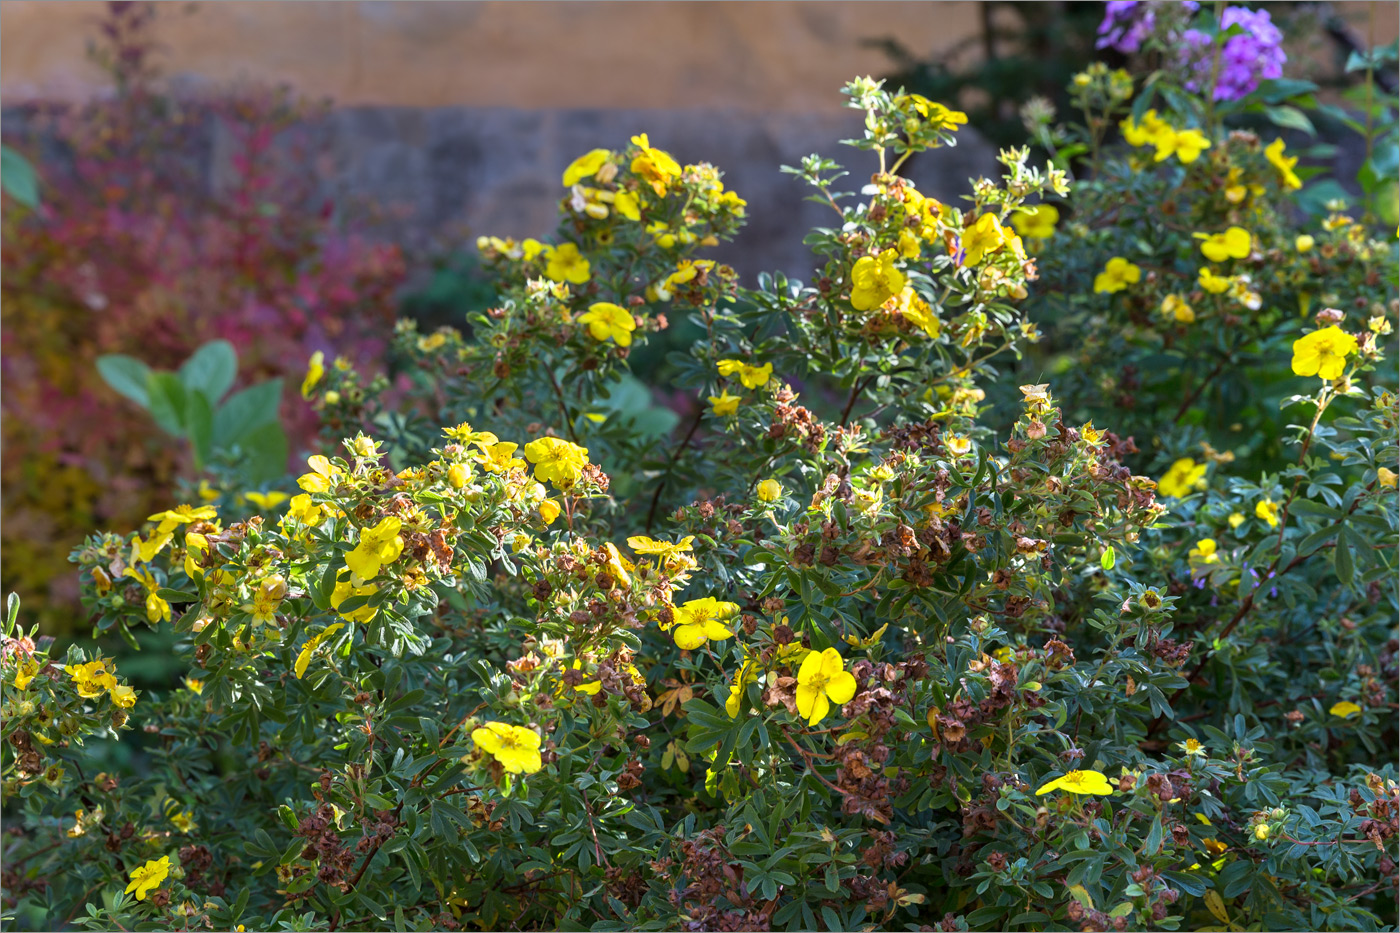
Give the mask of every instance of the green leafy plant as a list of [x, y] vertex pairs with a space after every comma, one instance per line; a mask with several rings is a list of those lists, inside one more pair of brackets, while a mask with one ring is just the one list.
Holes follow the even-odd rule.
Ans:
[[110, 354], [98, 358], [96, 365], [104, 381], [116, 391], [146, 410], [158, 427], [173, 438], [189, 441], [197, 471], [217, 461], [231, 467], [252, 486], [282, 477], [288, 457], [288, 441], [277, 416], [282, 396], [282, 379], [265, 380], [225, 398], [237, 375], [237, 354], [231, 343], [219, 339], [200, 346], [176, 371], [153, 370], [140, 360], [123, 354]]

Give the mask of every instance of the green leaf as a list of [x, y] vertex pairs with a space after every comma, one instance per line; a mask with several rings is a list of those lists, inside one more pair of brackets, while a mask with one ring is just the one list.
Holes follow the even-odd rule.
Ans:
[[289, 453], [289, 444], [283, 428], [277, 422], [261, 426], [246, 434], [239, 445], [245, 455], [242, 461], [243, 477], [252, 486], [276, 480], [285, 475]]
[[1309, 118], [1300, 110], [1295, 107], [1284, 105], [1282, 106], [1269, 106], [1265, 108], [1268, 117], [1275, 125], [1289, 129], [1299, 130], [1313, 136], [1317, 135], [1316, 130]]
[[230, 449], [236, 444], [242, 443], [253, 432], [268, 424], [276, 424], [282, 392], [282, 380], [278, 378], [254, 385], [231, 396], [214, 414], [213, 429], [213, 444], [218, 449]]
[[151, 371], [145, 363], [133, 357], [120, 354], [109, 354], [97, 358], [96, 365], [99, 373], [105, 382], [118, 393], [135, 402], [144, 408], [150, 408], [148, 384]]
[[210, 400], [200, 391], [190, 391], [186, 394], [184, 414], [184, 422], [196, 459], [196, 469], [202, 469], [212, 457], [212, 426], [213, 416]]
[[211, 407], [217, 404], [232, 386], [237, 372], [237, 354], [232, 344], [224, 340], [215, 340], [202, 345], [185, 362], [178, 371], [181, 381], [187, 389], [201, 393], [206, 397]]
[[184, 386], [174, 374], [169, 372], [153, 371], [148, 375], [147, 390], [149, 397], [149, 411], [159, 427], [167, 433], [177, 438], [184, 436], [184, 416], [186, 405], [186, 392]]
[[1106, 548], [1101, 557], [1100, 562], [1102, 569], [1106, 571], [1110, 570], [1114, 567], [1116, 560], [1115, 549], [1111, 545]]
[[7, 146], [0, 146], [0, 187], [17, 201], [31, 209], [38, 209], [40, 202], [37, 173], [31, 163], [21, 154]]
[[1354, 577], [1354, 562], [1346, 535], [1342, 535], [1338, 537], [1334, 555], [1334, 567], [1339, 581], [1345, 586], [1350, 586]]
[[6, 599], [6, 620], [5, 631], [7, 635], [12, 633], [16, 622], [20, 605], [20, 598], [17, 593], [11, 592]]

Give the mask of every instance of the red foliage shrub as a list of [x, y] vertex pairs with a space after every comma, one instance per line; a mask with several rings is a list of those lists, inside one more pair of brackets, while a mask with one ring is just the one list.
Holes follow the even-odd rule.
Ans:
[[34, 213], [7, 202], [3, 225], [3, 562], [1, 587], [26, 592], [51, 630], [77, 607], [75, 577], [67, 571], [66, 555], [91, 527], [127, 527], [167, 503], [171, 480], [186, 468], [187, 454], [99, 378], [93, 360], [105, 353], [129, 353], [158, 368], [173, 368], [201, 343], [224, 337], [240, 351], [240, 385], [278, 375], [288, 377], [282, 416], [293, 448], [314, 436], [316, 416], [295, 394], [308, 357], [316, 348], [362, 360], [373, 355], [391, 331], [395, 291], [405, 273], [399, 251], [350, 232], [335, 204], [317, 197], [291, 128], [316, 110], [284, 90], [246, 89], [217, 94], [176, 93], [161, 85], [152, 62], [151, 4], [112, 3], [92, 55], [114, 78], [114, 94], [80, 107], [33, 109], [20, 138], [6, 141], [29, 154], [40, 172], [43, 206]]

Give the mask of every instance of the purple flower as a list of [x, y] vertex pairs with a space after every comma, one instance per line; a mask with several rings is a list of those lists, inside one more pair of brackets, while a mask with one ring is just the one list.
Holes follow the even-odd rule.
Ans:
[[1110, 47], [1125, 54], [1132, 54], [1139, 50], [1143, 41], [1151, 34], [1155, 24], [1155, 17], [1149, 4], [1131, 0], [1110, 0], [1106, 4], [1106, 14], [1097, 31], [1098, 39], [1095, 46], [1100, 49]]
[[[1286, 55], [1282, 47], [1283, 36], [1267, 11], [1231, 6], [1224, 10], [1221, 22], [1222, 31], [1238, 24], [1244, 33], [1229, 37], [1222, 46], [1219, 70], [1213, 97], [1220, 102], [1237, 100], [1256, 90], [1262, 80], [1280, 78]], [[1188, 30], [1182, 36], [1185, 61], [1194, 75], [1185, 83], [1189, 90], [1200, 91], [1209, 80], [1213, 66], [1211, 37], [1197, 30]]]
[[[1105, 17], [1098, 28], [1096, 46], [1101, 49], [1110, 47], [1124, 54], [1132, 54], [1139, 51], [1144, 41], [1151, 36], [1157, 25], [1153, 2], [1139, 2], [1135, 0], [1107, 0]], [[1184, 8], [1188, 15], [1198, 10], [1198, 3], [1193, 0], [1183, 0], [1175, 5]]]

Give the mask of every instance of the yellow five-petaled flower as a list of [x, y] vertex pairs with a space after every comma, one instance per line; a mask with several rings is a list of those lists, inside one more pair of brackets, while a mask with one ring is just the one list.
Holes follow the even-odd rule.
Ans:
[[1316, 376], [1329, 381], [1339, 378], [1344, 373], [1347, 357], [1358, 350], [1357, 339], [1334, 325], [1305, 335], [1294, 342], [1291, 366], [1294, 373], [1303, 376]]
[[1122, 257], [1113, 257], [1106, 264], [1104, 270], [1096, 275], [1094, 282], [1094, 292], [1111, 294], [1125, 289], [1130, 285], [1136, 284], [1141, 279], [1141, 269], [1137, 265]]
[[579, 323], [587, 325], [590, 335], [599, 342], [604, 342], [610, 339], [620, 346], [630, 346], [636, 325], [633, 315], [623, 307], [609, 302], [598, 302], [590, 305], [589, 309], [578, 318]]
[[508, 772], [529, 774], [539, 771], [543, 767], [540, 751], [540, 735], [531, 729], [499, 722], [485, 722], [482, 727], [473, 730], [471, 737], [478, 748], [490, 755]]
[[368, 581], [377, 576], [383, 565], [394, 562], [403, 551], [404, 542], [399, 533], [403, 522], [396, 516], [386, 516], [377, 525], [361, 530], [359, 543], [354, 549], [346, 554], [346, 565], [360, 581]]
[[673, 620], [670, 627], [677, 647], [687, 650], [693, 650], [700, 647], [710, 640], [719, 641], [732, 637], [734, 632], [723, 623], [737, 615], [739, 608], [737, 604], [706, 597], [689, 601], [672, 609]]
[[868, 310], [879, 307], [890, 298], [900, 293], [905, 283], [905, 277], [896, 264], [898, 255], [894, 249], [886, 249], [877, 256], [871, 255], [863, 256], [855, 262], [851, 275], [851, 305], [857, 310]]
[[1079, 795], [1111, 795], [1114, 791], [1103, 773], [1092, 770], [1073, 770], [1063, 776], [1050, 781], [1040, 787], [1035, 792], [1037, 796], [1060, 790]]
[[149, 892], [160, 886], [169, 875], [170, 867], [170, 861], [167, 855], [158, 860], [149, 860], [142, 866], [136, 868], [131, 871], [131, 880], [125, 890], [125, 894], [135, 892], [136, 900], [144, 900]]
[[761, 366], [754, 366], [739, 360], [731, 359], [717, 360], [717, 368], [720, 375], [725, 377], [738, 376], [742, 385], [746, 388], [753, 389], [766, 385], [772, 375], [772, 363], [767, 363]]
[[845, 671], [842, 657], [836, 649], [830, 647], [820, 652], [813, 651], [807, 655], [799, 669], [795, 699], [799, 714], [814, 726], [824, 718], [833, 702], [839, 705], [850, 701], [856, 692], [857, 684], [853, 675]]
[[583, 467], [588, 464], [588, 449], [559, 438], [545, 437], [527, 443], [524, 450], [529, 461], [535, 465], [535, 477], [539, 480], [552, 482], [561, 489], [570, 488], [580, 480]]

